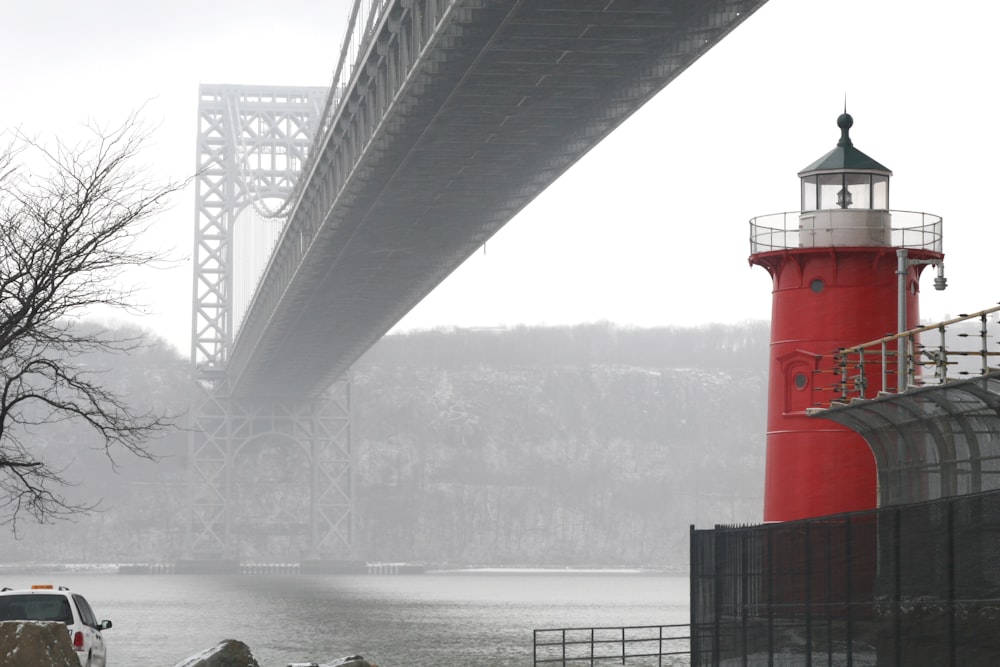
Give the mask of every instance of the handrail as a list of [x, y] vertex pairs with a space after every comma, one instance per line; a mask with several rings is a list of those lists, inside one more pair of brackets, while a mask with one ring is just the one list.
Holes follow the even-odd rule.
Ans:
[[[887, 231], [890, 235], [888, 246], [942, 252], [943, 229], [943, 222], [940, 216], [923, 212], [895, 210], [887, 210], [891, 221]], [[750, 220], [750, 242], [752, 254], [802, 247], [800, 221], [803, 211], [795, 211], [769, 214], [755, 217]], [[866, 227], [852, 227], [838, 224], [835, 232], [851, 239], [857, 235], [849, 233], [856, 230], [868, 231]], [[849, 241], [838, 244], [835, 237], [831, 245], [855, 245]], [[843, 209], [848, 213], [855, 209]], [[803, 212], [807, 215], [814, 212]]]
[[585, 628], [539, 629], [533, 630], [533, 662], [534, 666], [558, 664], [563, 666], [577, 662], [586, 662], [591, 665], [609, 661], [624, 665], [633, 660], [638, 664], [648, 665], [652, 663], [644, 659], [657, 658], [657, 665], [674, 664], [664, 662], [664, 658], [673, 658], [691, 655], [691, 633], [689, 624], [599, 627]]
[[306, 156], [306, 160], [295, 183], [293, 190], [277, 210], [258, 211], [263, 217], [274, 218], [287, 216], [301, 197], [303, 189], [325, 142], [333, 128], [333, 123], [339, 110], [342, 94], [347, 88], [361, 64], [361, 56], [365, 54], [376, 27], [380, 24], [387, 8], [394, 0], [354, 0], [349, 13], [347, 29], [333, 75], [331, 85], [317, 123], [313, 143]]
[[852, 347], [842, 348], [838, 351], [847, 353], [856, 352], [860, 352], [862, 349], [885, 343], [889, 343], [897, 341], [901, 338], [907, 337], [926, 332], [938, 330], [942, 327], [946, 327], [955, 324], [979, 318], [996, 312], [1000, 312], [1000, 305], [994, 307], [976, 312], [971, 314], [962, 314], [957, 317], [932, 324], [918, 327], [870, 341]]
[[[1000, 305], [928, 325], [921, 326], [856, 345], [838, 349], [834, 355], [835, 374], [838, 379], [833, 387], [836, 398], [821, 403], [820, 410], [858, 399], [869, 399], [881, 394], [895, 393], [893, 387], [908, 388], [941, 384], [1000, 371], [1000, 367], [991, 364], [991, 360], [1000, 356], [1000, 350], [991, 349], [990, 325], [998, 325]], [[961, 324], [979, 321], [978, 330], [955, 331]], [[921, 340], [921, 334], [937, 333], [938, 338], [933, 345]], [[899, 377], [899, 372], [904, 374], [902, 383], [888, 381], [891, 374]], [[872, 388], [872, 379], [878, 375], [881, 379], [878, 390]], [[905, 356], [902, 370], [897, 364], [901, 353]], [[925, 375], [923, 370], [933, 370], [933, 375]]]

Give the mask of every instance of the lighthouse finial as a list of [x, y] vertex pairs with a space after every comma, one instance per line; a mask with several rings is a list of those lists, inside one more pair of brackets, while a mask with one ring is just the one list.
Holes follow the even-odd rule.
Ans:
[[853, 124], [853, 119], [851, 115], [847, 113], [846, 106], [846, 93], [844, 111], [838, 118], [837, 123], [841, 130], [841, 137], [837, 145], [843, 147], [854, 145], [853, 144], [849, 136], [849, 131]]

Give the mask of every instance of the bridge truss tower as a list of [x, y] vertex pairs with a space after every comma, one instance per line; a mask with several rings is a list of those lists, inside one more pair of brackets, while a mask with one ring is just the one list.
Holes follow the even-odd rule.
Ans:
[[329, 89], [269, 86], [202, 85], [200, 89], [196, 189], [191, 359], [203, 394], [192, 418], [189, 464], [191, 475], [191, 524], [186, 557], [195, 559], [282, 558], [347, 558], [352, 552], [352, 516], [349, 383], [341, 379], [317, 397], [295, 401], [233, 394], [227, 369], [234, 338], [257, 281], [280, 234], [299, 173], [303, 170]]

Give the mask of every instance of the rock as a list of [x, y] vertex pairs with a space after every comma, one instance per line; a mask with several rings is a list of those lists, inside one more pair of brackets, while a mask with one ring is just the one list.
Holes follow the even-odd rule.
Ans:
[[291, 663], [286, 667], [378, 667], [378, 666], [365, 660], [361, 655], [355, 655], [338, 659], [331, 663], [317, 663], [313, 662], [307, 663]]
[[[258, 663], [253, 657], [247, 645], [237, 640], [227, 639], [215, 647], [207, 649], [178, 663], [173, 667], [259, 667]], [[286, 667], [379, 667], [373, 663], [367, 661], [359, 654], [338, 659], [331, 663], [301, 662], [291, 663]], [[2, 663], [2, 654], [0, 654], [0, 667], [7, 667], [6, 663]], [[33, 664], [30, 667], [39, 667]]]
[[254, 659], [248, 646], [239, 640], [226, 639], [213, 648], [207, 649], [178, 663], [174, 667], [259, 667], [258, 662]]
[[362, 656], [350, 656], [339, 660], [332, 663], [331, 667], [378, 667], [378, 666], [365, 660]]
[[80, 667], [79, 662], [70, 642], [66, 624], [57, 622], [14, 621], [0, 622], [0, 664], [4, 667]]

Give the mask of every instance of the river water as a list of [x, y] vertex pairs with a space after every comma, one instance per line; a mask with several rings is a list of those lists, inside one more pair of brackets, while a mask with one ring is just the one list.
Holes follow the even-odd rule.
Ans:
[[415, 575], [337, 575], [325, 576], [279, 575], [211, 576], [62, 573], [54, 575], [2, 575], [0, 585], [19, 588], [41, 583], [65, 585], [87, 597], [99, 619], [112, 619], [114, 627], [105, 632], [110, 667], [168, 667], [229, 637], [248, 644], [261, 667], [283, 667], [291, 662], [333, 662], [336, 658], [358, 653], [382, 667], [457, 665], [465, 667], [531, 666], [532, 629], [688, 623], [689, 590], [687, 577], [621, 572], [582, 573], [562, 572], [480, 572], [458, 571]]

